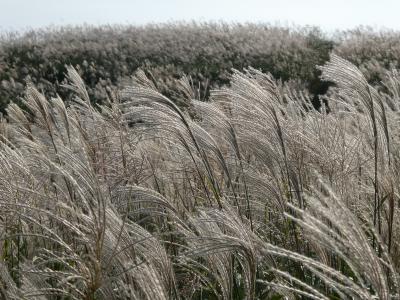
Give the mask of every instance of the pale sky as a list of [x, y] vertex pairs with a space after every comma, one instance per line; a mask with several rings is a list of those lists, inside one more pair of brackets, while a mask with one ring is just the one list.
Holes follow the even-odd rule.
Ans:
[[284, 25], [316, 25], [327, 31], [331, 31], [335, 29], [347, 29], [362, 25], [371, 26], [380, 29], [384, 28], [400, 30], [400, 0], [335, 0], [329, 1], [317, 0], [194, 0], [65, 0], [0, 0], [0, 31], [19, 30], [57, 25], [78, 24], [115, 24], [141, 24], [179, 20], [216, 21], [259, 22]]

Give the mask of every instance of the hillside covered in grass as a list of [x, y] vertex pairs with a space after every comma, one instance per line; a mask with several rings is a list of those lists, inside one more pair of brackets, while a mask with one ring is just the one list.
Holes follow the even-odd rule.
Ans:
[[69, 92], [62, 86], [65, 81], [66, 64], [76, 68], [87, 84], [88, 91], [95, 102], [102, 103], [109, 95], [109, 90], [126, 83], [137, 68], [143, 68], [165, 95], [178, 99], [173, 91], [177, 80], [184, 74], [191, 77], [193, 85], [203, 99], [209, 98], [209, 90], [227, 84], [233, 67], [239, 70], [251, 66], [264, 72], [271, 73], [274, 77], [285, 82], [290, 81], [300, 89], [305, 89], [312, 95], [315, 106], [319, 106], [318, 95], [325, 94], [329, 84], [321, 81], [315, 66], [324, 64], [332, 50], [351, 61], [363, 70], [370, 83], [379, 84], [383, 77], [386, 69], [399, 66], [400, 40], [399, 33], [390, 31], [378, 32], [368, 29], [362, 29], [337, 33], [330, 37], [316, 28], [287, 28], [258, 24], [237, 24], [211, 23], [199, 24], [174, 23], [161, 25], [136, 26], [68, 27], [38, 30], [25, 33], [4, 33], [0, 39], [0, 110], [4, 112], [7, 102], [21, 100], [27, 81], [31, 81], [48, 96], [53, 96], [57, 93], [66, 98]]
[[53, 96], [57, 93], [64, 97], [69, 94], [62, 86], [65, 80], [66, 65], [71, 65], [76, 68], [86, 83], [93, 100], [100, 103], [108, 97], [107, 87], [111, 88], [124, 84], [138, 68], [144, 69], [165, 95], [174, 96], [172, 92], [176, 82], [184, 73], [192, 78], [193, 85], [199, 92], [202, 98], [208, 98], [210, 89], [227, 84], [233, 68], [240, 70], [250, 66], [270, 73], [278, 79], [285, 81], [292, 80], [296, 85], [308, 90], [314, 95], [325, 93], [327, 85], [320, 82], [315, 66], [321, 65], [326, 61], [334, 43], [327, 39], [317, 28], [283, 28], [253, 24], [179, 24], [150, 25], [142, 27], [126, 26], [82, 27], [66, 27], [50, 30], [41, 30], [20, 34], [4, 34], [0, 42], [0, 109], [4, 110], [7, 103], [21, 98], [27, 81], [31, 81], [48, 96]]

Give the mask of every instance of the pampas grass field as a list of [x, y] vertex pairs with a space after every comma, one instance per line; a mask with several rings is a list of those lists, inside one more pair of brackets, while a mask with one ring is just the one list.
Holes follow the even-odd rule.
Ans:
[[321, 108], [315, 109], [309, 94], [295, 85], [277, 80], [271, 75], [250, 67], [230, 72], [228, 84], [211, 90], [208, 100], [204, 101], [188, 75], [176, 81], [174, 102], [162, 93], [146, 70], [139, 69], [117, 89], [109, 89], [107, 98], [100, 104], [94, 102], [76, 68], [68, 65], [65, 86], [69, 91], [69, 101], [64, 102], [60, 96], [47, 97], [28, 81], [23, 102], [9, 104], [0, 125], [0, 299], [365, 299], [400, 299], [400, 249], [400, 73], [395, 69], [381, 70], [383, 80], [373, 86], [364, 73], [347, 60], [332, 52], [328, 61], [320, 67], [321, 79], [333, 85], [321, 99]]

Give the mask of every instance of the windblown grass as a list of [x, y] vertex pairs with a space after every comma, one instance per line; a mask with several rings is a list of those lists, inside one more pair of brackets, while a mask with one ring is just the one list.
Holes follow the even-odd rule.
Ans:
[[400, 138], [398, 134], [400, 81], [397, 71], [387, 72], [385, 94], [369, 85], [363, 74], [349, 62], [333, 55], [329, 63], [322, 67], [323, 78], [337, 84], [326, 97], [329, 108], [323, 105], [320, 111], [314, 110], [308, 96], [276, 82], [271, 76], [250, 68], [243, 72], [233, 71], [230, 86], [213, 91], [209, 102], [202, 102], [185, 77], [178, 83], [188, 109], [184, 111], [158, 91], [152, 80], [139, 70], [131, 83], [101, 106], [92, 106], [84, 83], [72, 67], [68, 69], [69, 87], [75, 92], [75, 101], [66, 106], [60, 98], [46, 99], [33, 85], [28, 85], [23, 109], [14, 104], [9, 104], [7, 119], [0, 122], [0, 233], [0, 297], [7, 299], [399, 299], [400, 238], [399, 205]]

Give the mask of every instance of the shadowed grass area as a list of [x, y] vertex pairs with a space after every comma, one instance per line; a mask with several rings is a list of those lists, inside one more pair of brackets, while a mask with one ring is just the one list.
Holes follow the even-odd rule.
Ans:
[[66, 27], [38, 30], [21, 34], [4, 34], [0, 41], [0, 108], [3, 112], [8, 102], [22, 98], [25, 84], [27, 79], [33, 82], [37, 88], [49, 97], [53, 97], [58, 93], [65, 100], [69, 100], [69, 94], [61, 85], [65, 82], [66, 65], [73, 65], [85, 82], [92, 101], [100, 103], [106, 100], [110, 89], [123, 85], [138, 68], [144, 69], [157, 86], [158, 90], [175, 101], [179, 99], [174, 93], [175, 81], [184, 74], [192, 78], [193, 86], [203, 98], [208, 98], [210, 90], [229, 83], [232, 68], [241, 69], [252, 66], [285, 81], [291, 80], [296, 85], [309, 90], [313, 94], [323, 94], [327, 88], [319, 80], [315, 65], [324, 64], [334, 44], [318, 28], [292, 28], [276, 27], [264, 24], [192, 23], [170, 23], [158, 25], [136, 26], [102, 26]]

